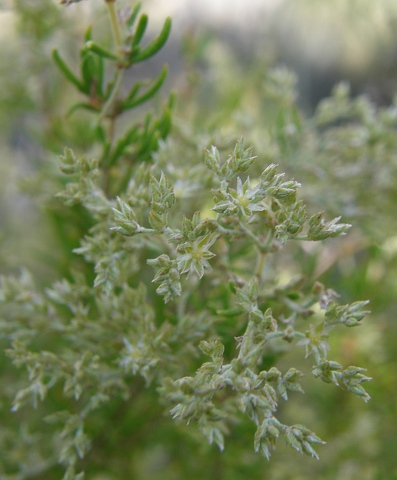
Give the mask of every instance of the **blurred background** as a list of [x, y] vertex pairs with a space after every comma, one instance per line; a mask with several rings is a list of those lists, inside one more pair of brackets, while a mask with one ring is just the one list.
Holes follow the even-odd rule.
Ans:
[[243, 0], [208, 0], [197, 2], [193, 0], [173, 0], [165, 2], [150, 0], [144, 2], [152, 20], [160, 24], [164, 16], [171, 15], [175, 26], [172, 39], [179, 45], [181, 37], [188, 32], [210, 36], [222, 45], [225, 55], [233, 55], [246, 66], [265, 58], [272, 63], [281, 63], [295, 70], [299, 80], [299, 94], [301, 103], [311, 108], [322, 98], [329, 95], [335, 83], [345, 78], [351, 82], [353, 93], [365, 93], [378, 103], [389, 103], [394, 94], [395, 76], [397, 57], [396, 36], [397, 4], [391, 0], [382, 0], [374, 2], [370, 0], [349, 1], [339, 0], [251, 0], [247, 2]]
[[[226, 446], [224, 457], [228, 478], [288, 479], [397, 480], [395, 453], [397, 449], [397, 225], [396, 215], [397, 195], [397, 108], [394, 101], [397, 90], [397, 3], [393, 0], [179, 0], [148, 0], [141, 2], [150, 19], [148, 37], [156, 35], [166, 15], [173, 17], [173, 32], [167, 45], [154, 60], [133, 69], [131, 74], [144, 77], [156, 74], [165, 62], [171, 66], [165, 90], [177, 91], [176, 130], [184, 123], [201, 132], [220, 130], [226, 136], [243, 135], [257, 147], [264, 162], [274, 161], [304, 184], [302, 195], [316, 208], [343, 213], [343, 220], [353, 224], [352, 234], [320, 251], [309, 252], [316, 261], [320, 281], [342, 293], [346, 301], [370, 299], [372, 313], [357, 330], [345, 332], [333, 342], [333, 358], [366, 367], [373, 380], [367, 389], [373, 398], [368, 405], [333, 388], [306, 382], [306, 394], [285, 406], [285, 417], [300, 418], [329, 443], [320, 452], [320, 462], [302, 457], [280, 446], [269, 463], [251, 453], [251, 445], [245, 445], [241, 457]], [[27, 265], [46, 282], [57, 277], [41, 247], [45, 237], [47, 254], [52, 240], [40, 206], [54, 189], [37, 173], [49, 157], [55, 159], [65, 145], [72, 144], [83, 150], [90, 142], [89, 119], [82, 113], [70, 127], [64, 113], [73, 95], [63, 83], [49, 56], [55, 45], [69, 61], [77, 63], [77, 54], [86, 26], [95, 20], [94, 36], [111, 41], [103, 2], [88, 0], [62, 9], [54, 0], [4, 0], [0, 2], [0, 163], [0, 268], [5, 272], [15, 271], [19, 265]], [[155, 450], [140, 460], [142, 478], [161, 479], [162, 472], [149, 469]], [[322, 116], [328, 105], [324, 99], [333, 94], [332, 111], [342, 108], [342, 119], [336, 114], [322, 124]], [[284, 91], [278, 104], [269, 94], [269, 81]], [[292, 115], [288, 121], [277, 116], [280, 105]], [[128, 8], [128, 0], [119, 0], [120, 9]], [[285, 141], [278, 133], [293, 132]], [[344, 80], [344, 85], [335, 91], [335, 85]], [[299, 120], [292, 119], [297, 107]]]

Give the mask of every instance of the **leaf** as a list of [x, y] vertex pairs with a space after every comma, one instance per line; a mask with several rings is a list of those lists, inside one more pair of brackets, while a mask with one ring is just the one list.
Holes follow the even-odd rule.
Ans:
[[139, 19], [135, 32], [133, 36], [132, 46], [133, 48], [137, 46], [140, 42], [144, 34], [147, 27], [148, 21], [148, 17], [146, 14], [142, 14]]
[[132, 27], [136, 20], [138, 14], [141, 7], [141, 3], [137, 3], [134, 7], [126, 23], [128, 27]]
[[131, 109], [145, 102], [154, 96], [159, 90], [163, 84], [166, 78], [168, 71], [168, 66], [164, 66], [160, 74], [156, 80], [152, 84], [144, 93], [137, 97], [133, 96], [126, 101], [122, 102], [120, 108], [123, 110]]
[[94, 53], [100, 57], [117, 61], [119, 59], [117, 55], [109, 50], [97, 44], [94, 41], [90, 40], [85, 44], [85, 49]]
[[54, 61], [58, 67], [68, 80], [75, 85], [77, 89], [84, 93], [86, 93], [84, 84], [80, 81], [70, 69], [60, 56], [57, 50], [53, 49], [52, 53], [52, 57]]
[[137, 63], [147, 59], [151, 57], [157, 53], [163, 46], [166, 42], [169, 36], [171, 29], [172, 24], [171, 20], [168, 16], [161, 31], [156, 38], [145, 47], [137, 52], [133, 51], [131, 56], [129, 60], [133, 63]]

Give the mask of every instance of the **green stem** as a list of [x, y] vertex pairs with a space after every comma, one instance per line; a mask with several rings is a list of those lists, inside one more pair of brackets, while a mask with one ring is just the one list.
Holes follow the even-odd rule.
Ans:
[[110, 93], [109, 97], [103, 106], [100, 117], [99, 122], [100, 122], [106, 117], [117, 98], [123, 79], [124, 74], [124, 70], [122, 69], [118, 69], [116, 73], [116, 76], [111, 94]]
[[261, 249], [262, 245], [262, 244], [259, 238], [248, 228], [247, 228], [241, 220], [241, 218], [239, 224], [239, 225], [243, 233], [244, 233], [251, 238], [256, 245]]
[[[118, 96], [123, 80], [124, 74], [124, 70], [121, 66], [117, 65], [116, 77], [114, 81], [112, 90], [107, 100], [103, 106], [99, 120], [100, 124], [104, 118], [108, 116], [110, 121], [108, 132], [109, 141], [112, 142], [114, 135], [115, 124], [117, 112], [112, 112], [113, 107], [117, 101]], [[108, 8], [109, 17], [114, 39], [119, 55], [121, 54], [122, 44], [122, 39], [119, 22], [117, 16], [115, 5], [116, 0], [104, 0]]]
[[263, 251], [264, 250], [259, 250], [258, 255], [258, 259], [255, 275], [259, 280], [262, 280], [262, 275], [266, 260], [267, 252]]
[[119, 50], [122, 46], [122, 39], [121, 35], [119, 22], [117, 18], [117, 14], [115, 6], [115, 1], [117, 0], [105, 0], [105, 1], [107, 5], [111, 24], [113, 34], [115, 43]]
[[266, 240], [264, 244], [262, 244], [258, 245], [258, 262], [256, 267], [255, 276], [260, 280], [264, 279], [263, 278], [263, 272], [267, 256], [267, 254], [270, 250], [274, 237], [273, 233], [269, 230]]
[[[117, 113], [112, 111], [114, 106], [117, 101], [119, 91], [123, 81], [124, 73], [123, 69], [117, 68], [116, 76], [111, 94], [103, 106], [99, 117], [98, 124], [100, 124], [104, 119], [107, 115], [109, 122], [107, 132], [107, 136], [111, 145], [114, 139], [115, 129]], [[111, 195], [110, 194], [110, 166], [107, 164], [103, 164], [103, 189], [107, 196]]]

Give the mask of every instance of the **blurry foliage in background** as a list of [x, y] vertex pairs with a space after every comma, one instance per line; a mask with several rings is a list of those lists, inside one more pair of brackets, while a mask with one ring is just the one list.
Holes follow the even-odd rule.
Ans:
[[[1, 311], [2, 375], [0, 454], [1, 479], [71, 479], [90, 478], [98, 480], [127, 478], [148, 479], [216, 478], [235, 479], [397, 479], [395, 463], [397, 411], [394, 400], [396, 355], [397, 236], [394, 210], [397, 198], [397, 105], [378, 108], [365, 97], [351, 98], [347, 82], [336, 86], [331, 97], [322, 101], [309, 119], [297, 107], [296, 76], [290, 71], [259, 60], [247, 70], [218, 42], [187, 33], [184, 44], [185, 66], [179, 95], [156, 101], [167, 71], [159, 66], [155, 79], [134, 81], [134, 64], [154, 55], [167, 39], [170, 25], [168, 19], [153, 40], [145, 40], [147, 17], [136, 8], [115, 17], [112, 2], [108, 3], [114, 38], [94, 26], [104, 18], [102, 9], [92, 21], [94, 27], [83, 32], [78, 16], [85, 2], [64, 9], [49, 1], [14, 1], [17, 38], [3, 54], [0, 96], [2, 156], [2, 265]], [[360, 384], [368, 379], [358, 365], [365, 366], [375, 379], [367, 389], [373, 400], [366, 404], [342, 388], [368, 399]], [[358, 329], [333, 329], [337, 324], [353, 326], [361, 322], [367, 306], [361, 299], [370, 299], [372, 313]], [[295, 454], [290, 447], [314, 457], [321, 437], [328, 445], [318, 448], [320, 461]], [[7, 185], [16, 177], [23, 196]], [[282, 178], [273, 165], [301, 184]], [[124, 26], [122, 38], [114, 22]], [[144, 106], [153, 97], [155, 109]]]

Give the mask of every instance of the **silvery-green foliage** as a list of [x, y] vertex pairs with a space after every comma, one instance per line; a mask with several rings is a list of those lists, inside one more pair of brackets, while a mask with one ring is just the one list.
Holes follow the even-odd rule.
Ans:
[[[253, 151], [239, 143], [223, 164], [217, 148], [211, 148], [204, 156], [218, 159], [211, 192], [202, 189], [203, 208], [216, 213], [209, 216], [196, 212], [190, 217], [178, 217], [171, 176], [156, 172], [156, 163], [145, 167], [153, 173], [146, 176], [146, 201], [138, 202], [126, 192], [116, 200], [107, 199], [96, 175], [89, 181], [96, 162], [78, 159], [68, 150], [62, 158], [62, 170], [74, 178], [60, 197], [67, 206], [79, 201], [97, 221], [75, 252], [93, 265], [95, 277], [92, 283], [76, 271], [71, 280], [62, 279], [43, 291], [26, 272], [19, 278], [2, 278], [1, 299], [9, 320], [3, 322], [3, 335], [11, 341], [8, 355], [16, 366], [27, 369], [29, 381], [15, 396], [13, 411], [44, 401], [51, 390], [61, 387], [62, 395], [78, 406], [79, 414], [64, 411], [51, 415], [51, 422], [60, 425], [64, 441], [58, 459], [71, 469], [84, 457], [92, 442], [84, 426], [94, 411], [103, 408], [113, 397], [131, 398], [130, 385], [136, 375], [143, 376], [146, 385], [155, 384], [174, 419], [196, 424], [205, 437], [223, 449], [231, 419], [246, 417], [256, 425], [255, 450], [269, 457], [279, 437], [300, 452], [317, 456], [314, 446], [323, 442], [305, 427], [284, 425], [276, 416], [280, 399], [288, 400], [288, 392], [303, 392], [300, 382], [302, 373], [292, 366], [283, 373], [274, 366], [267, 370], [260, 367], [269, 349], [282, 352], [287, 348], [304, 345], [307, 357], [312, 359], [313, 375], [328, 383], [333, 383], [367, 400], [368, 396], [361, 384], [369, 379], [359, 367], [343, 366], [328, 358], [328, 338], [337, 325], [355, 326], [364, 318], [366, 301], [343, 306], [336, 303], [336, 295], [317, 283], [310, 287], [297, 278], [281, 286], [266, 268], [266, 255], [282, 255], [284, 244], [290, 241], [314, 241], [345, 233], [347, 226], [336, 221], [324, 222], [319, 215], [299, 215], [298, 228], [291, 228], [290, 218], [303, 209], [302, 201], [296, 201], [298, 182], [284, 180], [273, 165], [266, 168], [254, 183], [237, 177], [245, 165], [238, 166], [238, 156], [249, 158]], [[236, 164], [234, 177], [220, 173], [225, 162]], [[194, 370], [199, 348], [211, 359]], [[168, 307], [153, 308], [156, 293], [163, 298]], [[52, 351], [46, 350], [45, 338], [59, 338], [59, 345], [51, 343]], [[225, 344], [234, 344], [237, 351], [224, 357]], [[30, 349], [39, 339], [43, 347], [38, 352]], [[158, 285], [154, 293], [150, 282]]]
[[[292, 243], [322, 241], [345, 234], [351, 225], [340, 223], [340, 216], [326, 221], [324, 212], [312, 212], [298, 196], [299, 182], [287, 178], [274, 163], [263, 165], [240, 138], [233, 148], [217, 148], [212, 140], [196, 137], [187, 145], [182, 133], [171, 135], [172, 101], [168, 102], [157, 118], [149, 114], [118, 136], [114, 133], [115, 120], [155, 94], [164, 80], [164, 72], [141, 94], [142, 82], [137, 82], [123, 98], [120, 84], [123, 70], [155, 54], [165, 41], [171, 24], [168, 19], [158, 36], [144, 47], [139, 46], [148, 21], [135, 7], [127, 20], [122, 47], [110, 52], [92, 41], [92, 30], [87, 31], [81, 54], [81, 78], [54, 51], [54, 60], [66, 78], [86, 99], [72, 108], [90, 110], [95, 116], [95, 155], [78, 153], [69, 145], [59, 159], [59, 191], [54, 200], [56, 213], [68, 232], [77, 218], [90, 221], [79, 230], [78, 245], [60, 244], [74, 253], [66, 275], [46, 285], [25, 269], [18, 275], [2, 276], [0, 286], [1, 323], [0, 332], [9, 362], [24, 373], [12, 387], [12, 415], [22, 415], [20, 445], [29, 443], [21, 433], [32, 428], [39, 437], [34, 454], [1, 471], [2, 478], [29, 478], [29, 471], [53, 472], [56, 464], [63, 465], [64, 480], [82, 479], [84, 469], [105, 468], [102, 456], [117, 471], [118, 449], [123, 442], [122, 421], [127, 418], [142, 435], [141, 421], [153, 422], [155, 429], [167, 414], [176, 432], [182, 422], [199, 431], [207, 441], [225, 449], [225, 441], [235, 424], [253, 424], [252, 448], [268, 460], [280, 439], [297, 451], [317, 458], [316, 446], [325, 443], [305, 425], [283, 423], [279, 405], [304, 391], [300, 381], [305, 374], [293, 365], [279, 368], [276, 363], [289, 349], [296, 349], [306, 359], [314, 378], [331, 383], [367, 401], [369, 397], [362, 384], [369, 380], [362, 367], [344, 366], [331, 359], [329, 338], [337, 327], [359, 325], [366, 313], [366, 301], [340, 305], [337, 293], [300, 275], [294, 276], [282, 260]], [[103, 73], [104, 60], [112, 62], [116, 76], [106, 84]], [[110, 452], [100, 450], [103, 432], [115, 442]], [[31, 426], [26, 412], [33, 407], [37, 413]], [[128, 412], [127, 417], [118, 417], [120, 410]], [[275, 78], [272, 93], [278, 96]]]

